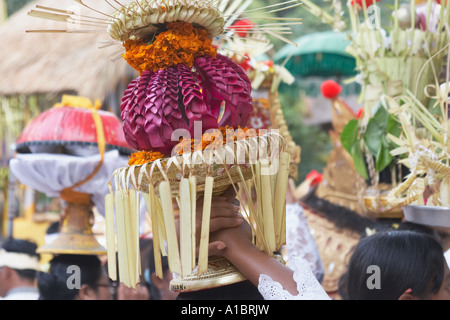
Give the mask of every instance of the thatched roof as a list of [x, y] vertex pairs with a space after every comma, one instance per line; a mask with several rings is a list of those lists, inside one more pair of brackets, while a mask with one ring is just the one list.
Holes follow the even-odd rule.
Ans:
[[[110, 58], [111, 49], [99, 49], [101, 40], [109, 40], [108, 34], [65, 34], [43, 33], [26, 33], [26, 30], [35, 29], [65, 29], [64, 23], [32, 17], [27, 15], [30, 10], [36, 8], [36, 4], [51, 7], [73, 10], [79, 10], [80, 6], [73, 0], [38, 0], [27, 5], [10, 17], [7, 21], [0, 25], [0, 34], [2, 41], [0, 48], [0, 95], [10, 95], [44, 93], [52, 93], [64, 91], [74, 91], [79, 95], [88, 97], [94, 100], [98, 98], [103, 100], [108, 92], [114, 91], [119, 80], [126, 75], [132, 73], [131, 69], [122, 58], [113, 63]], [[96, 7], [104, 12], [110, 12], [114, 10], [103, 1], [96, 1]]]

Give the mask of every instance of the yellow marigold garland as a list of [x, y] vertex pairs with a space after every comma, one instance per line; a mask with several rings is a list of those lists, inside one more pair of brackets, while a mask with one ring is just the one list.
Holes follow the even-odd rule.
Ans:
[[[225, 126], [203, 134], [201, 144], [203, 151], [207, 146], [216, 147], [220, 147], [224, 144], [231, 142], [229, 134], [231, 134], [232, 141], [237, 141], [258, 136], [258, 135], [255, 129], [241, 128], [240, 127], [236, 130], [229, 126]], [[163, 154], [159, 152], [142, 150], [138, 152], [132, 153], [129, 157], [128, 166], [138, 165], [142, 165], [146, 163], [152, 162], [158, 159], [164, 158]], [[179, 144], [176, 145], [174, 150], [176, 154], [182, 154], [186, 148], [190, 148], [191, 152], [196, 151], [198, 144], [198, 140], [192, 139], [181, 139]], [[224, 141], [214, 141], [218, 132], [222, 135]]]
[[[202, 135], [201, 146], [202, 150], [206, 149], [206, 147], [210, 146], [210, 148], [217, 148], [223, 146], [223, 145], [232, 141], [238, 141], [249, 138], [258, 136], [258, 135], [255, 129], [244, 128], [240, 128], [240, 127], [236, 130], [229, 126], [220, 127], [211, 131], [212, 132], [207, 132]], [[192, 139], [181, 139], [179, 144], [174, 147], [175, 154], [181, 154], [187, 150], [191, 149], [191, 152], [197, 151], [200, 143], [198, 140]], [[216, 137], [218, 132], [222, 135], [223, 141], [216, 141]], [[231, 137], [229, 136], [231, 133]]]
[[138, 152], [133, 153], [129, 156], [129, 160], [128, 162], [129, 166], [138, 165], [142, 165], [146, 163], [155, 161], [155, 160], [163, 158], [164, 156], [162, 153], [158, 152], [151, 151], [147, 151], [143, 150]]
[[167, 25], [167, 30], [157, 35], [152, 43], [148, 44], [141, 40], [140, 41], [128, 40], [123, 43], [126, 52], [123, 56], [128, 63], [141, 74], [147, 70], [155, 72], [160, 69], [164, 69], [170, 67], [175, 66], [181, 63], [191, 68], [195, 58], [201, 56], [210, 56], [215, 57], [217, 53], [216, 48], [212, 45], [212, 41], [209, 37], [207, 32], [204, 28], [194, 27], [191, 23], [181, 22], [172, 22]]

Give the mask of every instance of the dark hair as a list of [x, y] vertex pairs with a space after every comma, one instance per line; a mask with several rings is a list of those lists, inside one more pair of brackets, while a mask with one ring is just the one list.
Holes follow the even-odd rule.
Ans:
[[177, 300], [263, 300], [262, 296], [256, 287], [249, 281], [245, 279], [245, 281], [219, 287], [191, 292], [187, 292], [181, 293], [177, 296]]
[[[17, 253], [26, 254], [32, 257], [36, 257], [39, 261], [40, 255], [36, 252], [37, 248], [37, 244], [33, 241], [20, 239], [7, 239], [2, 245], [2, 247], [5, 251]], [[17, 273], [19, 277], [33, 281], [35, 280], [37, 272], [36, 270], [32, 270], [26, 269], [20, 270], [14, 269]]]
[[307, 195], [301, 199], [301, 202], [308, 207], [312, 209], [320, 212], [325, 216], [327, 220], [331, 222], [339, 229], [343, 229], [350, 230], [359, 234], [363, 234], [367, 228], [375, 228], [376, 224], [376, 221], [370, 218], [364, 216], [350, 209], [333, 203], [319, 197], [314, 192]]
[[97, 290], [96, 284], [97, 284], [102, 275], [103, 271], [99, 258], [94, 255], [80, 255], [63, 254], [54, 257], [50, 262], [50, 269], [48, 273], [40, 273], [38, 276], [38, 289], [40, 293], [39, 300], [74, 300], [77, 296], [80, 290], [76, 288], [69, 288], [67, 283], [72, 274], [70, 270], [72, 266], [76, 266], [80, 268], [80, 285], [87, 284]]
[[[390, 231], [380, 232], [360, 240], [350, 260], [347, 274], [345, 276], [346, 298], [353, 300], [396, 300], [408, 289], [412, 289], [411, 294], [424, 299], [428, 294], [438, 292], [443, 281], [445, 261], [442, 248], [438, 241], [429, 235], [413, 231], [405, 230], [403, 231]], [[379, 268], [379, 288], [369, 288], [368, 280], [372, 273], [368, 267], [375, 266]]]
[[399, 231], [408, 230], [413, 231], [425, 234], [432, 236], [438, 240], [437, 237], [437, 232], [433, 229], [427, 226], [410, 222], [406, 221], [399, 224], [398, 229]]
[[60, 228], [60, 224], [59, 221], [54, 221], [56, 222], [51, 223], [47, 229], [46, 230], [46, 234], [51, 234], [58, 233]]

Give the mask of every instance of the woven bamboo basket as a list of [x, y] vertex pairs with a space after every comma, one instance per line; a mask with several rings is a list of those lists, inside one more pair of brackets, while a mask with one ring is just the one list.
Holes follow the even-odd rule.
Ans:
[[[267, 157], [268, 160], [277, 160], [279, 153], [286, 148], [286, 142], [284, 137], [277, 133], [272, 132], [264, 135], [230, 143], [227, 144], [220, 148], [193, 152], [168, 158], [159, 159], [151, 163], [123, 168], [118, 169], [114, 174], [116, 178], [116, 183], [124, 185], [133, 185], [137, 191], [147, 192], [151, 182], [157, 191], [158, 184], [162, 181], [167, 180], [170, 182], [171, 190], [173, 197], [178, 196], [179, 192], [179, 183], [182, 178], [186, 178], [192, 175], [196, 175], [197, 189], [197, 194], [200, 195], [205, 188], [205, 181], [206, 177], [214, 177], [214, 194], [221, 194], [234, 183], [241, 182], [242, 178], [240, 174], [241, 172], [244, 181], [253, 178], [253, 172], [250, 164], [254, 163], [256, 159], [262, 156]], [[256, 151], [259, 147], [262, 153]]]
[[[266, 134], [237, 141], [213, 149], [193, 152], [156, 160], [147, 164], [120, 168], [115, 171], [109, 183], [110, 193], [105, 198], [108, 259], [115, 260], [115, 236], [117, 235], [119, 269], [120, 277], [127, 286], [134, 287], [138, 281], [140, 262], [137, 255], [139, 203], [140, 193], [144, 198], [148, 213], [151, 217], [156, 270], [158, 276], [158, 258], [160, 254], [168, 256], [169, 268], [175, 275], [172, 289], [179, 291], [191, 291], [205, 286], [242, 281], [242, 276], [224, 260], [218, 268], [215, 262], [208, 259], [209, 220], [211, 215], [212, 195], [219, 195], [232, 186], [241, 204], [242, 212], [249, 221], [257, 247], [268, 254], [274, 254], [285, 242], [285, 202], [290, 160], [284, 137], [274, 130]], [[198, 209], [202, 210], [199, 250], [196, 249], [197, 216]], [[256, 200], [252, 199], [251, 190], [246, 186], [249, 180], [253, 181], [257, 195]], [[174, 203], [178, 203], [179, 217], [175, 217]], [[116, 277], [116, 270], [112, 269], [108, 273]], [[202, 204], [197, 205], [197, 200], [203, 196]], [[245, 197], [238, 196], [245, 190]], [[258, 203], [257, 209], [253, 203]]]

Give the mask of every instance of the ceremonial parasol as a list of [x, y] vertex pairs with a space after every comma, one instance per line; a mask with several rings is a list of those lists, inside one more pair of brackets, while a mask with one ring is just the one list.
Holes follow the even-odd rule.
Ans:
[[[77, 155], [90, 155], [98, 153], [98, 148], [96, 126], [96, 121], [90, 109], [84, 108], [75, 109], [63, 104], [59, 104], [36, 117], [22, 132], [17, 141], [16, 150], [21, 153], [35, 152], [62, 153]], [[123, 129], [120, 121], [115, 115], [110, 112], [99, 110], [95, 110], [101, 120], [104, 131], [108, 133], [105, 137], [105, 151], [116, 149], [123, 153], [131, 153], [132, 151], [124, 139]], [[77, 97], [81, 105], [86, 99]], [[56, 125], [60, 122], [61, 126]]]
[[65, 203], [65, 207], [61, 213], [61, 231], [54, 241], [38, 249], [40, 253], [61, 254], [106, 254], [106, 249], [98, 243], [92, 232], [91, 214], [94, 205], [100, 214], [104, 215], [104, 195], [109, 191], [105, 183], [115, 169], [126, 164], [129, 159], [118, 151], [132, 153], [125, 140], [121, 122], [115, 115], [109, 112], [99, 110], [100, 102], [93, 105], [89, 99], [81, 97], [63, 96], [62, 102], [42, 113], [31, 122], [23, 131], [18, 140], [17, 156], [11, 160], [10, 167], [15, 176], [24, 184], [51, 197], [60, 197]]
[[347, 76], [356, 75], [356, 66], [355, 59], [346, 52], [346, 48], [350, 43], [350, 41], [345, 33], [332, 31], [321, 32], [306, 35], [294, 40], [299, 45], [294, 50], [292, 46], [284, 46], [274, 57], [274, 62], [281, 62], [290, 56], [292, 57], [285, 66], [293, 75], [306, 77], [312, 75], [319, 76], [337, 76], [335, 75]]

